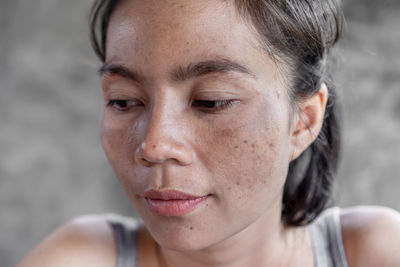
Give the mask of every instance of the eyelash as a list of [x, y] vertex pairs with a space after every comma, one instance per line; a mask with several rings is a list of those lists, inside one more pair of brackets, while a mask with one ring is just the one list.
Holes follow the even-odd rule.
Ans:
[[[233, 106], [236, 101], [237, 100], [195, 100], [192, 104], [193, 107], [199, 108], [207, 112], [213, 112], [228, 108], [232, 106]], [[128, 111], [132, 108], [141, 106], [145, 105], [139, 101], [133, 100], [115, 99], [111, 99], [107, 104], [108, 107], [112, 107], [116, 110], [121, 112]]]
[[136, 107], [143, 106], [143, 103], [139, 102], [141, 101], [133, 100], [116, 99], [112, 99], [108, 101], [107, 106], [109, 107], [113, 107], [115, 110], [123, 112], [124, 111], [129, 111], [131, 108]]
[[237, 100], [195, 100], [192, 105], [192, 106], [202, 108], [200, 109], [211, 111], [217, 111], [231, 107], [236, 101]]

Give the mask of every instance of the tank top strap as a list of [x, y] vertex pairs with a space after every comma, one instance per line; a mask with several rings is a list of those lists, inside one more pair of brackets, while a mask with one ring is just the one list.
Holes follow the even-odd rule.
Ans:
[[315, 267], [348, 267], [348, 265], [343, 244], [341, 227], [340, 216], [340, 208], [334, 207], [326, 210], [312, 223], [309, 225], [309, 229], [312, 243], [314, 258]]
[[118, 215], [111, 214], [113, 215], [107, 215], [106, 219], [111, 228], [113, 232], [116, 245], [117, 249], [117, 267], [137, 267], [138, 245], [137, 240], [140, 223], [137, 219], [125, 217]]

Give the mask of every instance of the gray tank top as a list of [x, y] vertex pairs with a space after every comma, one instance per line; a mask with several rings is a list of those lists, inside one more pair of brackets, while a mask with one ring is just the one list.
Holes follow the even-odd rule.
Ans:
[[[340, 209], [336, 207], [325, 210], [313, 223], [308, 226], [310, 232], [314, 257], [315, 267], [348, 267], [342, 240], [340, 217]], [[117, 267], [137, 267], [137, 253], [138, 247], [137, 240], [137, 236], [140, 223], [137, 219], [124, 217], [117, 215], [107, 216], [107, 220], [113, 231], [117, 247]]]

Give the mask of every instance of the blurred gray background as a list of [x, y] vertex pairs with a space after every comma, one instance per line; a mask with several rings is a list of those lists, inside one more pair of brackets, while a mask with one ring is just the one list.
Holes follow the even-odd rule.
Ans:
[[[102, 97], [98, 79], [95, 73], [99, 63], [90, 49], [88, 38], [87, 17], [91, 0], [1, 0], [0, 9], [0, 266], [12, 266], [37, 243], [56, 227], [70, 218], [81, 214], [111, 212], [133, 215], [134, 211], [108, 164], [101, 148], [99, 136], [99, 123], [102, 105]], [[347, 19], [346, 33], [339, 50], [339, 59], [336, 78], [343, 102], [345, 118], [343, 159], [337, 183], [336, 200], [341, 206], [360, 205], [384, 205], [400, 210], [400, 1], [364, 0], [348, 0], [345, 4]]]

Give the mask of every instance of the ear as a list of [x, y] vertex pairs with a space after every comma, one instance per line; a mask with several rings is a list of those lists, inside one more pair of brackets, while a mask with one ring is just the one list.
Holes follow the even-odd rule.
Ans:
[[291, 160], [293, 160], [300, 156], [315, 140], [319, 134], [324, 120], [325, 111], [326, 105], [328, 98], [328, 91], [327, 86], [323, 83], [319, 91], [299, 104], [299, 107], [296, 115], [294, 121], [291, 134], [291, 144], [292, 148], [291, 153]]

